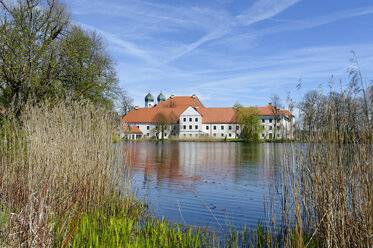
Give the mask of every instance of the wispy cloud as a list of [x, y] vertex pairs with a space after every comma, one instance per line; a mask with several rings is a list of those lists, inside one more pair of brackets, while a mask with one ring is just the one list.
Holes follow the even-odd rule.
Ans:
[[289, 22], [285, 24], [278, 25], [252, 33], [251, 35], [257, 36], [261, 36], [275, 33], [292, 31], [299, 30], [307, 29], [319, 26], [328, 24], [340, 20], [347, 19], [359, 16], [373, 14], [373, 5], [368, 7], [360, 8], [337, 12], [322, 16], [318, 16], [313, 18], [303, 20], [299, 20], [295, 22]]
[[237, 24], [245, 26], [270, 18], [276, 15], [290, 7], [301, 0], [261, 0], [256, 2], [248, 9], [236, 17]]
[[260, 0], [255, 2], [252, 6], [242, 13], [237, 16], [233, 19], [221, 26], [215, 29], [203, 36], [201, 38], [187, 46], [184, 50], [170, 58], [165, 62], [167, 63], [171, 62], [181, 57], [197, 48], [207, 42], [218, 39], [230, 33], [234, 27], [241, 26], [248, 26], [255, 23], [272, 17], [285, 10], [301, 0]]

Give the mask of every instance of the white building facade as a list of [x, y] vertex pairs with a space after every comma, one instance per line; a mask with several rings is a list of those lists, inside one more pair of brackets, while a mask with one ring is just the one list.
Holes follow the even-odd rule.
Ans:
[[[220, 139], [231, 139], [240, 138], [242, 126], [237, 122], [236, 113], [233, 108], [206, 108], [195, 95], [191, 96], [172, 96], [166, 100], [162, 93], [158, 97], [158, 104], [154, 104], [154, 97], [149, 93], [145, 98], [145, 108], [140, 108], [136, 107], [122, 119], [122, 125], [130, 126], [134, 126], [139, 129], [142, 135], [136, 134], [136, 138], [160, 139], [179, 138], [184, 139], [204, 137], [208, 137]], [[289, 111], [276, 109], [270, 104], [264, 107], [257, 107], [259, 114], [259, 118], [263, 127], [263, 131], [259, 135], [261, 139], [294, 139], [294, 117]]]

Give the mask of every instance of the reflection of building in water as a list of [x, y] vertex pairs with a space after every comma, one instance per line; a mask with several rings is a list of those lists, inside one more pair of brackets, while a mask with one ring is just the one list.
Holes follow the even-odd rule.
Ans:
[[128, 164], [132, 165], [131, 170], [139, 175], [144, 175], [143, 183], [146, 184], [150, 181], [155, 181], [158, 186], [175, 184], [180, 188], [184, 187], [188, 188], [193, 187], [196, 183], [200, 183], [202, 178], [206, 179], [205, 175], [210, 175], [215, 182], [225, 182], [226, 179], [245, 182], [258, 182], [263, 175], [267, 178], [271, 178], [278, 175], [280, 157], [282, 153], [281, 144], [249, 144], [237, 143], [215, 142], [143, 142], [139, 143], [126, 143], [125, 147], [128, 151]]
[[[180, 156], [179, 154], [180, 163], [179, 163], [184, 172], [193, 175], [198, 174], [202, 170], [207, 172], [213, 169], [217, 174], [220, 171], [216, 169], [220, 167], [228, 168], [236, 166], [240, 159], [240, 144], [236, 143], [208, 142], [190, 142], [182, 143], [182, 141], [179, 145]], [[225, 173], [226, 170], [222, 170], [221, 172]]]
[[123, 148], [127, 150], [127, 163], [131, 165], [131, 170], [136, 173], [144, 173], [144, 183], [154, 179], [159, 186], [164, 183], [178, 183], [189, 187], [192, 181], [200, 181], [200, 175], [191, 176], [187, 174], [183, 173], [183, 171], [180, 167], [179, 160], [179, 150], [177, 145], [169, 142], [160, 142], [156, 143], [152, 142], [145, 142], [141, 143], [126, 143]]

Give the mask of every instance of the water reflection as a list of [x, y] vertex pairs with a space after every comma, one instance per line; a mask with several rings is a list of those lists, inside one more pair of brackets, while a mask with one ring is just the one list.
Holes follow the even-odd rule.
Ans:
[[237, 228], [245, 224], [256, 225], [259, 219], [264, 220], [264, 193], [265, 187], [273, 182], [275, 178], [279, 176], [279, 161], [283, 150], [281, 144], [252, 144], [213, 142], [142, 142], [138, 143], [124, 143], [122, 148], [127, 157], [127, 161], [131, 166], [131, 177], [141, 196], [145, 196], [154, 208], [155, 214], [166, 218], [172, 221], [182, 222], [181, 213], [188, 224], [199, 225], [208, 225], [217, 228], [221, 226], [232, 225]]

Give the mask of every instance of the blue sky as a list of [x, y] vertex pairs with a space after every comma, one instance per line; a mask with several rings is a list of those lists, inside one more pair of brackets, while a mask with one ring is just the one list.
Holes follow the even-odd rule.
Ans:
[[[144, 96], [150, 91], [156, 97], [161, 90], [168, 98], [170, 94], [181, 95], [189, 95], [196, 94], [207, 107], [227, 107], [239, 102], [246, 106], [266, 106], [272, 94], [279, 94], [285, 106], [288, 91], [296, 102], [307, 90], [319, 88], [320, 83], [326, 93], [328, 82], [333, 74], [337, 90], [340, 86], [340, 79], [344, 85], [349, 82], [346, 70], [350, 66], [351, 50], [356, 51], [363, 74], [369, 79], [373, 79], [373, 0], [245, 0], [238, 1], [230, 0], [170, 0], [148, 1], [120, 0], [65, 0], [71, 11], [74, 22], [87, 29], [95, 30], [102, 35], [109, 51], [116, 63], [120, 86], [126, 89], [137, 105], [144, 106]], [[295, 90], [300, 78], [303, 82], [301, 91]]]

